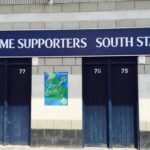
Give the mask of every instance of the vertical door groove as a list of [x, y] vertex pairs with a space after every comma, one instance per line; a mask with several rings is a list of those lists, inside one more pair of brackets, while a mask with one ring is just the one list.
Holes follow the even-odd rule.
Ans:
[[5, 97], [4, 88], [4, 83], [5, 85], [4, 80], [5, 74], [4, 65], [4, 61], [2, 60], [0, 60], [0, 144], [3, 144], [4, 142], [4, 95]]
[[6, 58], [4, 61], [4, 76], [5, 74], [4, 79], [4, 94], [5, 92], [4, 97], [4, 117], [3, 115], [4, 121], [3, 120], [4, 125], [3, 138], [4, 145], [6, 145], [8, 140], [6, 139], [8, 139], [7, 132], [8, 126], [7, 128], [8, 122], [8, 63]]
[[112, 148], [113, 144], [112, 146], [112, 96], [111, 81], [111, 60], [112, 59], [108, 58], [108, 147], [111, 148]]

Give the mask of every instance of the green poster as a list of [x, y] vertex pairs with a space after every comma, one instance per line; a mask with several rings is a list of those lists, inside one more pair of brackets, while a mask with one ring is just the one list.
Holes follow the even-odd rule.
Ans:
[[54, 73], [45, 72], [44, 75], [44, 91], [45, 101], [45, 105], [53, 105], [64, 106], [68, 105], [68, 73], [66, 72], [52, 72]]

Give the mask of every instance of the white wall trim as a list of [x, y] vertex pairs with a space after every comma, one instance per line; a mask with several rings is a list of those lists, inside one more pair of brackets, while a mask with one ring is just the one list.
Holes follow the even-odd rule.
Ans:
[[126, 11], [114, 11], [96, 12], [82, 12], [58, 13], [33, 13], [15, 14], [0, 14], [0, 23], [19, 22], [61, 22], [80, 21], [92, 21], [111, 20], [116, 20], [135, 19], [150, 19], [150, 10], [132, 10]]
[[129, 1], [127, 0], [0, 0], [0, 5], [12, 5], [16, 4], [14, 5], [20, 4], [24, 5], [29, 4], [46, 4], [61, 3], [78, 3], [93, 2], [109, 2], [114, 1], [112, 2], [119, 1]]
[[129, 1], [127, 0], [53, 0], [53, 3], [81, 3], [94, 2], [111, 2], [124, 1]]
[[15, 5], [20, 4], [48, 4], [49, 0], [0, 0], [0, 5], [12, 5], [17, 4]]

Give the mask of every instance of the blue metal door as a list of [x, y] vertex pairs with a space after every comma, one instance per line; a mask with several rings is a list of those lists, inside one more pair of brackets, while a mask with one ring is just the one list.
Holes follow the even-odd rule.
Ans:
[[138, 147], [138, 113], [137, 108], [138, 108], [137, 85], [137, 57], [124, 57], [118, 58], [83, 58], [83, 121], [84, 141], [84, 145], [91, 146], [107, 146], [111, 148], [114, 147]]
[[137, 69], [136, 58], [133, 58], [123, 63], [122, 64], [115, 61], [112, 65], [111, 69], [112, 85], [111, 90], [112, 88], [112, 142], [114, 147], [135, 147], [135, 146], [137, 139], [137, 134], [136, 130], [137, 120], [136, 106], [137, 102]]
[[31, 92], [31, 59], [4, 59], [4, 64], [3, 66], [5, 71], [4, 72], [4, 83], [1, 87], [4, 91], [4, 95], [2, 99], [3, 105], [2, 104], [3, 110], [2, 117], [3, 125], [2, 132], [3, 134], [1, 139], [1, 143], [6, 144], [20, 145], [24, 145], [29, 144], [30, 116], [30, 112]]
[[[95, 62], [91, 62], [94, 64], [86, 64], [89, 62], [86, 62], [86, 58], [84, 58], [83, 77], [83, 92], [84, 98], [83, 96], [84, 110], [84, 144], [87, 146], [105, 146], [106, 148], [107, 142], [107, 116], [107, 69], [106, 64], [98, 64]], [[96, 59], [92, 61], [97, 61]]]

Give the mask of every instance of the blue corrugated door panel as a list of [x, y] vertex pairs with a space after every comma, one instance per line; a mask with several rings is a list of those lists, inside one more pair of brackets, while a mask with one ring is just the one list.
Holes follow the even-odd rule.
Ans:
[[84, 98], [83, 96], [84, 110], [84, 144], [88, 146], [107, 146], [107, 121], [106, 123], [107, 117], [107, 108], [106, 104], [107, 98], [107, 79], [106, 81], [107, 75], [107, 69], [106, 65], [84, 65], [83, 68], [83, 92]]
[[135, 147], [135, 139], [136, 135], [135, 130], [136, 126], [135, 126], [137, 119], [136, 121], [136, 116], [135, 111], [136, 107], [137, 95], [136, 90], [137, 86], [136, 81], [136, 64], [116, 64], [112, 65], [112, 103], [113, 113], [112, 111], [113, 123], [112, 121], [113, 126], [112, 130], [113, 138], [113, 146], [116, 147]]

